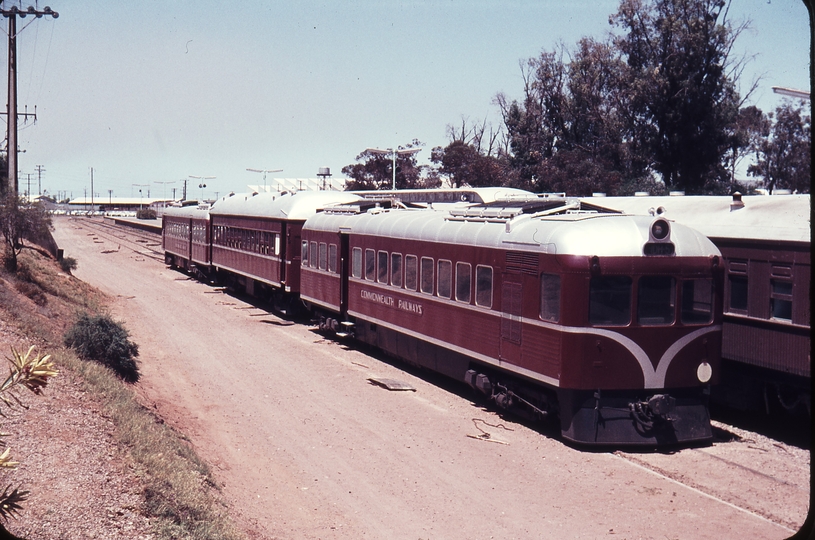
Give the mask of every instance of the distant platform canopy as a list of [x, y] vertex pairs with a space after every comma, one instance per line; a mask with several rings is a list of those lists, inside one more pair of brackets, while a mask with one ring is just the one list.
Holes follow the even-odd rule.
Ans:
[[93, 199], [89, 197], [79, 197], [69, 201], [69, 205], [74, 206], [91, 207], [89, 206], [100, 207], [100, 206], [121, 208], [126, 207], [136, 207], [143, 206], [145, 207], [157, 204], [162, 205], [166, 203], [168, 205], [173, 203], [173, 199], [168, 198], [132, 197], [94, 197]]
[[324, 178], [268, 178], [265, 185], [247, 185], [249, 189], [258, 193], [267, 192], [302, 191], [318, 191], [322, 190], [335, 191], [344, 191], [346, 187], [347, 178], [332, 178], [328, 177]]

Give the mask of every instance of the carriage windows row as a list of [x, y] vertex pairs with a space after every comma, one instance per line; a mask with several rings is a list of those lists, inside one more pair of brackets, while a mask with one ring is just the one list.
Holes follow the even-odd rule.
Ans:
[[245, 251], [263, 255], [280, 255], [280, 234], [268, 231], [261, 231], [218, 225], [213, 227], [213, 237], [212, 241], [213, 245]]
[[[761, 318], [767, 318], [782, 321], [793, 322], [793, 304], [794, 300], [793, 289], [793, 269], [791, 265], [783, 264], [773, 264], [767, 268], [769, 272], [761, 270], [761, 262], [755, 265], [758, 270], [748, 270], [752, 264], [746, 260], [732, 260], [728, 263], [727, 286], [727, 294], [724, 312]], [[756, 296], [751, 301], [751, 295]]]
[[189, 235], [190, 228], [188, 223], [171, 223], [169, 222], [164, 226], [165, 236], [186, 240], [188, 239]]
[[679, 312], [679, 320], [684, 324], [704, 324], [712, 321], [714, 294], [714, 285], [711, 279], [697, 279], [683, 280], [677, 290], [677, 280], [670, 276], [641, 276], [636, 281], [637, 300], [635, 310], [632, 305], [635, 280], [628, 276], [593, 276], [590, 281], [589, 322], [595, 325], [628, 325], [634, 312], [637, 324], [644, 326], [662, 326], [675, 324], [677, 314], [677, 291], [681, 297], [681, 308]]
[[167, 236], [184, 240], [190, 240], [195, 243], [207, 243], [207, 228], [205, 224], [193, 223], [192, 229], [188, 223], [168, 223], [164, 226], [165, 236]]
[[[430, 257], [418, 257], [412, 254], [390, 253], [383, 250], [357, 248], [352, 249], [351, 273], [353, 277], [422, 293], [469, 304], [473, 302], [473, 268], [470, 263], [453, 261], [445, 259], [436, 260]], [[475, 305], [488, 308], [492, 307], [493, 271], [491, 266], [475, 265]]]
[[306, 241], [304, 240], [301, 245], [301, 265], [328, 271], [333, 273], [337, 273], [337, 245], [323, 242]]

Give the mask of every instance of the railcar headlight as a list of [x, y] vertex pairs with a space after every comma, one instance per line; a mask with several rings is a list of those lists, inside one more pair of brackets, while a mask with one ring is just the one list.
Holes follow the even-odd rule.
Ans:
[[700, 382], [705, 383], [709, 382], [712, 376], [712, 368], [710, 364], [706, 362], [699, 363], [697, 370], [697, 377]]
[[667, 221], [663, 219], [656, 219], [651, 225], [650, 232], [653, 239], [658, 240], [665, 240], [670, 233], [670, 227]]

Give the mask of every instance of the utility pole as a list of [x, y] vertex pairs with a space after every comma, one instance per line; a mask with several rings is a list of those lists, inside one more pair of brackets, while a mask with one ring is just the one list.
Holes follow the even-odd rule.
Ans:
[[42, 165], [37, 165], [36, 164], [35, 169], [37, 171], [38, 177], [38, 194], [42, 196], [41, 179], [42, 172], [46, 172]]
[[8, 185], [0, 187], [0, 191], [7, 192], [12, 190], [15, 195], [18, 191], [17, 154], [18, 150], [17, 135], [17, 90], [16, 55], [16, 20], [17, 16], [23, 18], [29, 15], [39, 18], [47, 15], [56, 19], [59, 15], [49, 7], [39, 10], [30, 5], [25, 11], [13, 6], [9, 9], [0, 9], [0, 14], [9, 19], [8, 42], [8, 91], [7, 114], [7, 147]]

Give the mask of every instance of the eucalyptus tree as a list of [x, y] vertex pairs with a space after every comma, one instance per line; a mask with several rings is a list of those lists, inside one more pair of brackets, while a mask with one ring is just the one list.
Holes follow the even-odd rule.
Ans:
[[748, 168], [749, 175], [762, 177], [765, 187], [771, 192], [776, 189], [788, 189], [804, 193], [810, 193], [811, 173], [811, 114], [806, 114], [803, 105], [795, 105], [787, 101], [777, 108], [774, 114], [768, 115], [772, 125], [768, 137], [760, 139], [756, 147], [756, 163]]
[[626, 32], [613, 41], [625, 61], [626, 88], [630, 94], [629, 105], [636, 135], [652, 158], [652, 165], [668, 187], [700, 192], [727, 178], [724, 157], [730, 146], [729, 128], [737, 119], [741, 99], [737, 91], [738, 60], [731, 57], [733, 44], [747, 23], [734, 28], [728, 20], [729, 3], [723, 0], [622, 0], [617, 12], [609, 21]]

